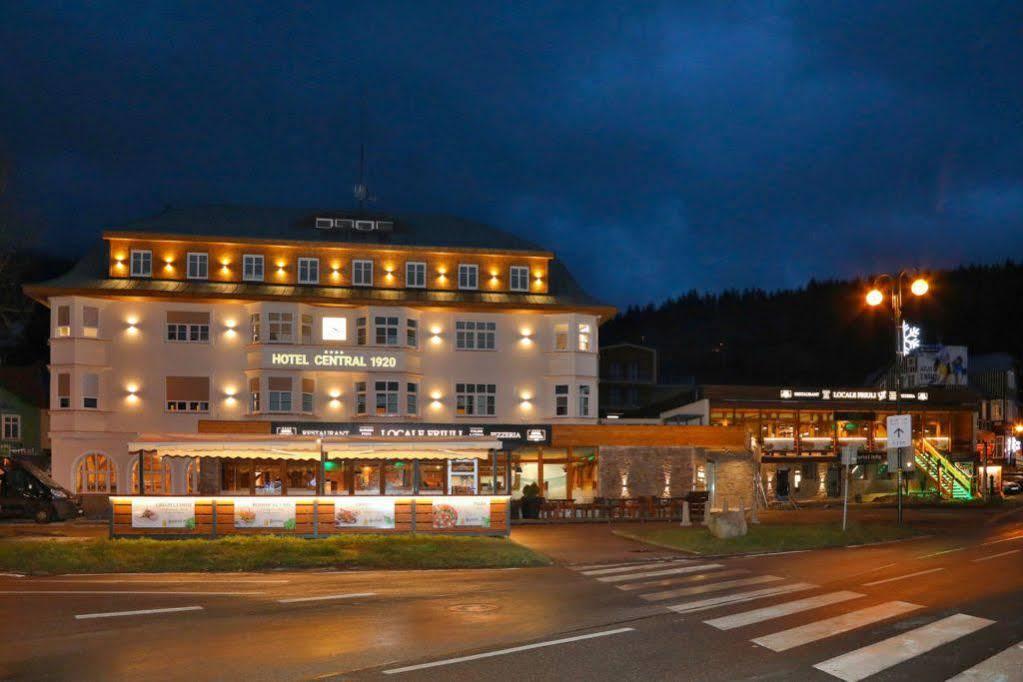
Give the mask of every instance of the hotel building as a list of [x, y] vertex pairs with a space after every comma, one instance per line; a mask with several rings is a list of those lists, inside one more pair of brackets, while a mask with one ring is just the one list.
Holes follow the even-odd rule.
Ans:
[[431, 216], [373, 216], [260, 208], [214, 207], [171, 211], [103, 233], [101, 243], [64, 276], [25, 288], [29, 295], [51, 308], [51, 471], [56, 480], [82, 496], [90, 513], [102, 512], [113, 498], [115, 532], [144, 528], [175, 533], [282, 528], [303, 531], [432, 528], [436, 530], [507, 528], [509, 500], [535, 482], [544, 497], [585, 501], [604, 494], [629, 494], [618, 473], [601, 488], [597, 447], [598, 326], [615, 311], [586, 294], [553, 254], [511, 234], [461, 219]]

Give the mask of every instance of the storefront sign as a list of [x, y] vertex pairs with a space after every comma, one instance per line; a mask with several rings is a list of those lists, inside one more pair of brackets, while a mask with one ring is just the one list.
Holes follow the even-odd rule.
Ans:
[[296, 524], [296, 500], [285, 498], [267, 498], [257, 499], [235, 498], [234, 503], [234, 527], [239, 528], [277, 528], [293, 530]]
[[490, 498], [467, 498], [434, 499], [432, 506], [432, 527], [439, 529], [462, 527], [491, 527]]
[[404, 355], [392, 352], [366, 351], [359, 350], [326, 348], [318, 350], [306, 350], [296, 349], [280, 350], [264, 349], [264, 364], [272, 368], [329, 370], [344, 371], [404, 371]]
[[481, 439], [500, 440], [506, 449], [529, 444], [550, 445], [551, 425], [453, 424], [348, 423], [292, 422], [275, 422], [270, 425], [274, 435], [307, 436], [342, 439], [354, 437], [365, 438], [389, 438], [407, 440], [446, 438], [457, 439]]
[[335, 527], [340, 528], [360, 528], [395, 529], [395, 512], [393, 500], [365, 499], [352, 498], [335, 501]]
[[195, 500], [172, 500], [157, 498], [142, 498], [133, 498], [131, 502], [131, 516], [133, 528], [172, 528], [195, 529]]
[[[875, 389], [832, 389], [781, 389], [779, 394], [781, 399], [786, 400], [856, 401], [866, 401], [895, 402], [899, 396], [895, 390]], [[901, 392], [901, 400], [923, 402], [929, 399], [928, 392]]]

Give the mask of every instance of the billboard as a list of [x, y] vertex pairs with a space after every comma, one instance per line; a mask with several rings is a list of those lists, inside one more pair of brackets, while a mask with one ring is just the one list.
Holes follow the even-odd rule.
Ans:
[[967, 385], [968, 350], [966, 346], [922, 346], [906, 358], [904, 380], [909, 387], [961, 387]]

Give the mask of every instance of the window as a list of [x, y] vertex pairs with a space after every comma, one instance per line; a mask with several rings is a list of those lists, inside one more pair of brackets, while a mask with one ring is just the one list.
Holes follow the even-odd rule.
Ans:
[[209, 376], [193, 377], [181, 377], [167, 376], [166, 381], [166, 411], [171, 412], [191, 412], [200, 413], [209, 411], [210, 389], [210, 380]]
[[260, 381], [258, 377], [254, 377], [249, 380], [250, 410], [253, 413], [258, 413], [260, 410]]
[[565, 351], [569, 350], [568, 334], [569, 328], [567, 323], [560, 323], [555, 325], [554, 329], [555, 339], [555, 351]]
[[456, 348], [460, 350], [495, 350], [496, 323], [492, 322], [472, 321], [456, 321]]
[[458, 269], [458, 285], [459, 289], [467, 289], [472, 290], [478, 288], [478, 266], [471, 264], [459, 264]]
[[[143, 469], [144, 493], [148, 495], [167, 493], [170, 489], [170, 465], [167, 460], [155, 454], [144, 454], [142, 458], [143, 462]], [[134, 492], [139, 493], [139, 480], [138, 471], [139, 459], [138, 455], [134, 455], [132, 469], [132, 485]]]
[[243, 257], [243, 280], [248, 281], [264, 281], [264, 256], [260, 255], [246, 254]]
[[269, 343], [291, 343], [293, 339], [293, 317], [292, 313], [277, 312], [270, 312], [268, 315], [268, 339]]
[[398, 414], [399, 397], [398, 392], [399, 382], [395, 381], [375, 381], [375, 414], [379, 416], [392, 416]]
[[406, 412], [408, 416], [414, 416], [418, 415], [418, 384], [411, 382], [407, 383], [406, 394]]
[[591, 325], [589, 324], [580, 323], [577, 327], [578, 333], [578, 350], [582, 352], [589, 352], [592, 350], [591, 337]]
[[298, 282], [301, 284], [317, 284], [319, 281], [319, 260], [316, 258], [298, 258]]
[[250, 314], [251, 343], [258, 343], [260, 340], [260, 333], [261, 329], [260, 320], [260, 314]]
[[568, 416], [569, 394], [569, 385], [555, 385], [555, 416]]
[[206, 312], [178, 311], [167, 311], [167, 340], [174, 342], [209, 343], [210, 321], [210, 314]]
[[355, 495], [381, 495], [380, 478], [381, 460], [367, 460], [365, 461], [355, 461], [352, 463], [353, 471], [353, 491]]
[[582, 417], [588, 417], [590, 414], [590, 401], [591, 387], [588, 385], [581, 385], [577, 388], [579, 392], [578, 396], [579, 416]]
[[270, 412], [290, 412], [292, 409], [292, 379], [289, 377], [270, 377], [268, 383], [268, 408]]
[[322, 327], [322, 340], [327, 341], [347, 341], [347, 319], [344, 317], [323, 317], [321, 321]]
[[16, 414], [4, 414], [2, 417], [2, 430], [3, 440], [8, 441], [20, 441], [21, 437], [21, 416]]
[[85, 306], [83, 309], [83, 336], [90, 338], [97, 338], [99, 325], [99, 309], [91, 306]]
[[406, 319], [406, 345], [411, 348], [418, 348], [418, 321], [413, 319]]
[[78, 463], [75, 476], [76, 482], [76, 493], [117, 493], [117, 484], [116, 469], [114, 463], [107, 457], [101, 454], [94, 453], [83, 456]]
[[57, 375], [57, 388], [58, 408], [71, 408], [70, 385], [70, 373], [62, 373]]
[[57, 319], [56, 328], [56, 336], [61, 337], [69, 337], [71, 334], [70, 309], [70, 305], [61, 305], [57, 307], [56, 315]]
[[376, 345], [398, 345], [398, 317], [388, 317], [378, 316], [374, 318], [375, 335]]
[[384, 466], [384, 483], [385, 487], [384, 492], [385, 495], [403, 495], [412, 494], [414, 490], [413, 462], [409, 460], [399, 460], [395, 461], [387, 461]]
[[425, 288], [426, 284], [426, 263], [422, 262], [406, 262], [406, 287], [411, 288]]
[[98, 409], [99, 382], [99, 378], [98, 374], [88, 373], [83, 375], [82, 389], [83, 395], [83, 407], [90, 409]]
[[492, 384], [477, 384], [457, 383], [456, 388], [456, 414], [460, 416], [492, 416], [496, 414], [496, 386]]
[[130, 276], [135, 277], [152, 277], [152, 251], [148, 250], [132, 250], [130, 254]]
[[313, 318], [311, 315], [303, 314], [300, 318], [300, 331], [301, 343], [307, 345], [312, 344], [312, 338]]
[[187, 279], [208, 279], [208, 254], [204, 253], [197, 253], [191, 252], [187, 254]]
[[367, 320], [364, 316], [356, 319], [356, 339], [357, 345], [366, 345], [367, 341]]
[[303, 413], [310, 413], [314, 412], [314, 403], [315, 383], [313, 379], [303, 378], [302, 381], [302, 397], [301, 408]]
[[370, 260], [354, 260], [352, 263], [352, 284], [356, 286], [373, 286], [373, 262]]
[[513, 291], [528, 291], [529, 287], [529, 269], [525, 266], [511, 266], [509, 275], [510, 289]]
[[366, 382], [355, 382], [356, 406], [356, 413], [362, 415], [367, 414], [367, 386]]

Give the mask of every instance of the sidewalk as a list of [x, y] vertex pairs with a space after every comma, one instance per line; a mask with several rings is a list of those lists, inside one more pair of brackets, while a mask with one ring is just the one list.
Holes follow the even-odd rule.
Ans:
[[512, 526], [511, 540], [549, 557], [559, 564], [585, 564], [616, 563], [688, 556], [683, 553], [656, 547], [613, 534], [611, 529], [628, 527], [635, 524], [576, 523], [542, 525]]

